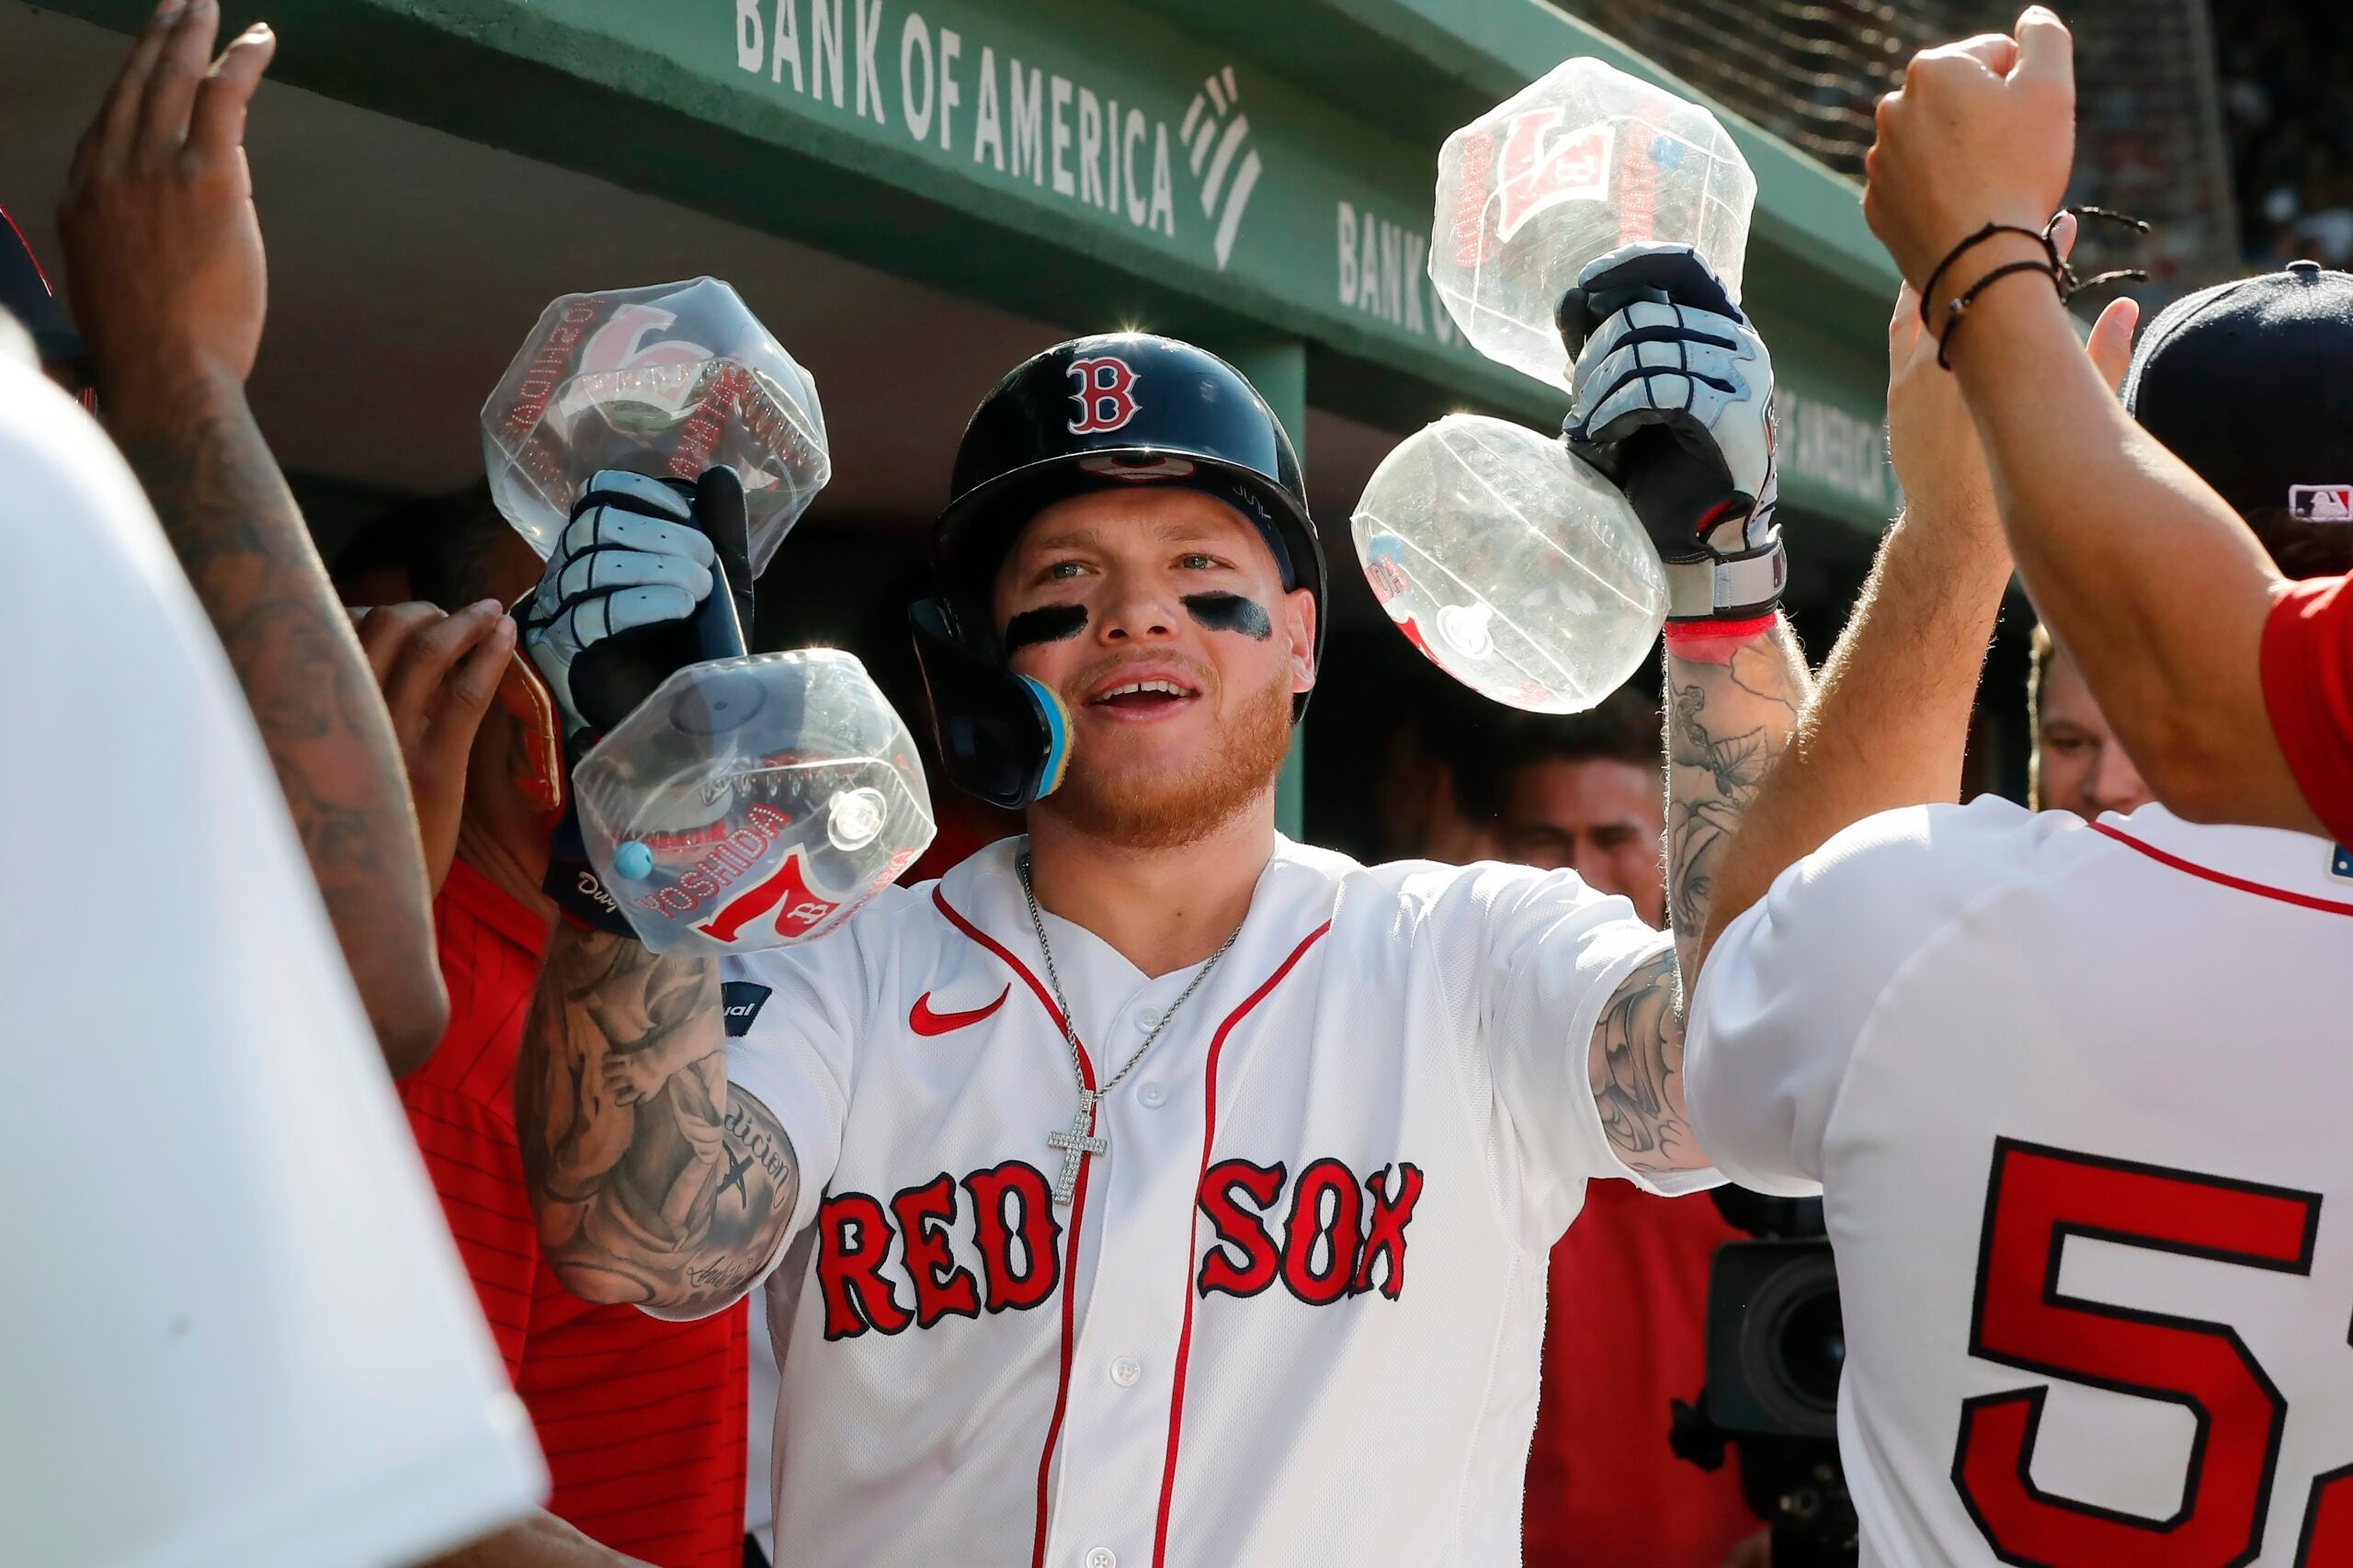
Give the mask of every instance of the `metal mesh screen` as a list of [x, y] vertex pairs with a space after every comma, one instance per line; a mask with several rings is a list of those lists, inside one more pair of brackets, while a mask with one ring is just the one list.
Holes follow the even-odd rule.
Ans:
[[[2087, 232], [2077, 261], [2080, 271], [2137, 264], [2154, 274], [2150, 302], [2231, 274], [2236, 269], [2236, 226], [2206, 0], [2074, 0], [2063, 11], [2076, 40], [2079, 94], [2077, 176], [2070, 199], [2134, 214], [2155, 225], [2144, 241], [2096, 225]], [[1848, 176], [1860, 179], [1878, 97], [1900, 84], [1904, 63], [1919, 47], [2008, 27], [2019, 7], [2015, 0], [1560, 0], [1567, 9], [1655, 61], [1741, 115]]]

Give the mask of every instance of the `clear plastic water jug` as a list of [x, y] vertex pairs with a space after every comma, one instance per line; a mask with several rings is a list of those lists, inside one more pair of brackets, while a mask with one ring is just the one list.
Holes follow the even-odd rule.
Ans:
[[909, 866], [931, 842], [935, 822], [923, 770], [908, 730], [854, 656], [834, 649], [810, 649], [691, 665], [674, 674], [582, 759], [573, 778], [588, 856], [640, 939], [653, 951], [709, 954], [765, 949], [818, 937], [835, 928]]
[[733, 467], [745, 485], [751, 566], [756, 575], [831, 474], [824, 422], [813, 382], [724, 281], [706, 277], [681, 282], [562, 296], [548, 306], [482, 411], [486, 472], [500, 512], [545, 556], [563, 529], [583, 484], [599, 470], [617, 469], [693, 481], [715, 464]]
[[1555, 324], [1559, 302], [1586, 263], [1628, 243], [1650, 240], [1692, 244], [1738, 299], [1756, 182], [1740, 152], [1711, 112], [1596, 59], [1577, 57], [1564, 63], [1448, 138], [1440, 153], [1428, 271], [1437, 296], [1474, 347], [1484, 355], [1558, 389], [1566, 386], [1569, 362]]
[[1351, 519], [1355, 546], [1376, 598], [1409, 641], [1450, 676], [1495, 701], [1535, 712], [1571, 713], [1592, 708], [1641, 667], [1664, 622], [1667, 603], [1664, 568], [1631, 507], [1610, 483], [1552, 438], [1506, 421], [1477, 415], [1449, 415], [1405, 439], [1376, 469]]

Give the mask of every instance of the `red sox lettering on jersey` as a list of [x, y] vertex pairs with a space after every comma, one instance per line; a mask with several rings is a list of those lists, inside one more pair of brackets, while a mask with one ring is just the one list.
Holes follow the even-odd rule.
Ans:
[[[1043, 1171], [1022, 1161], [954, 1177], [944, 1171], [884, 1200], [861, 1192], [829, 1195], [818, 1210], [816, 1279], [823, 1293], [825, 1338], [932, 1328], [949, 1317], [1037, 1308], [1057, 1290], [1061, 1233]], [[1291, 1185], [1283, 1165], [1259, 1165], [1245, 1160], [1222, 1161], [1205, 1176], [1199, 1204], [1216, 1242], [1202, 1258], [1195, 1287], [1200, 1294], [1257, 1295], [1279, 1279], [1298, 1300], [1323, 1307], [1368, 1291], [1394, 1301], [1404, 1289], [1407, 1228], [1424, 1186], [1421, 1170], [1407, 1161], [1359, 1179], [1338, 1159], [1313, 1161]], [[954, 1240], [966, 1240], [980, 1261], [976, 1270], [956, 1264]]]
[[[732, 1083], [778, 1116], [804, 1171], [789, 1261], [767, 1286], [783, 1348], [778, 1517], [800, 1521], [792, 1561], [821, 1568], [916, 1561], [1154, 1565], [1347, 1560], [1503, 1566], [1518, 1562], [1520, 1475], [1534, 1414], [1546, 1256], [1593, 1177], [1623, 1175], [1601, 1130], [1586, 1070], [1587, 1043], [1609, 992], [1665, 940], [1570, 876], [1502, 868], [1363, 867], [1327, 853], [1280, 844], [1228, 953], [1170, 1018], [1195, 970], [1146, 977], [1090, 932], [1045, 914], [1078, 1060], [1044, 971], [1008, 842], [981, 852], [930, 888], [891, 891], [824, 940], [728, 960]], [[1151, 1039], [1134, 1067], [1098, 1100], [1091, 1093]], [[1069, 1205], [1053, 1201], [1066, 1151], [1074, 1168]]]

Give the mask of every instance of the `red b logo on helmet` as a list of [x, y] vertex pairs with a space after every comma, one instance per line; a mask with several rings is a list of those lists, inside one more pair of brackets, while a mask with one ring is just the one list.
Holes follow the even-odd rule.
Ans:
[[1080, 403], [1080, 416], [1067, 426], [1073, 435], [1118, 431], [1140, 412], [1132, 390], [1139, 379], [1125, 361], [1113, 356], [1074, 360], [1067, 369], [1079, 387], [1073, 396]]

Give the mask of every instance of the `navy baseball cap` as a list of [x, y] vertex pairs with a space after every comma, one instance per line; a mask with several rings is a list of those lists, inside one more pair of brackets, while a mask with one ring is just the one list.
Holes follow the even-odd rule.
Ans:
[[2300, 259], [2282, 270], [2219, 285], [2180, 299], [2162, 311], [2141, 336], [2121, 395], [2127, 411], [2243, 515], [2280, 507], [2302, 521], [2353, 523], [2353, 276]]

